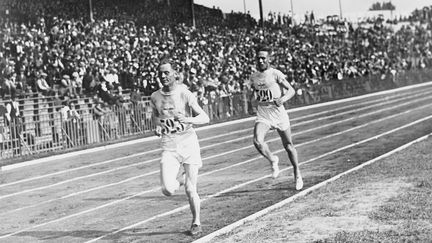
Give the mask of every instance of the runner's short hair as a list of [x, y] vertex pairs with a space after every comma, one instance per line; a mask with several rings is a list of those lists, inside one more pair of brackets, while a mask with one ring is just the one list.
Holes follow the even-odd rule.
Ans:
[[161, 59], [159, 63], [158, 68], [163, 65], [168, 64], [170, 64], [171, 68], [175, 71], [179, 71], [178, 70], [179, 67], [177, 63], [173, 61], [170, 57], [166, 56]]
[[256, 49], [256, 54], [258, 54], [260, 52], [269, 52], [267, 53], [271, 54], [271, 48], [266, 45], [260, 44], [262, 45], [258, 45]]
[[169, 57], [165, 57], [161, 59], [159, 65], [159, 67], [166, 64], [171, 64], [169, 65], [173, 66], [172, 63], [171, 59]]

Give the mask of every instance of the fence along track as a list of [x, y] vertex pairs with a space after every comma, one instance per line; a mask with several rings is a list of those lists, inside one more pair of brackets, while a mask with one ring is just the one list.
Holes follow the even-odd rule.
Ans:
[[[98, 145], [122, 139], [146, 135], [153, 129], [154, 125], [151, 120], [151, 110], [147, 96], [137, 102], [127, 102], [120, 106], [105, 107], [101, 106], [95, 107], [90, 98], [82, 98], [75, 100], [71, 108], [75, 109], [80, 117], [69, 118], [65, 117], [60, 112], [63, 106], [50, 97], [43, 97], [36, 95], [34, 97], [18, 100], [20, 113], [20, 118], [7, 123], [2, 114], [0, 118], [0, 158], [4, 159], [20, 157], [30, 157], [37, 154], [46, 154], [50, 152], [84, 148], [93, 145]], [[379, 77], [371, 76], [348, 80], [330, 82], [312, 87], [296, 87], [305, 91], [301, 95], [297, 95], [287, 103], [289, 107], [300, 106], [364, 94], [371, 92], [403, 86], [432, 79], [432, 70], [417, 70], [413, 72], [406, 72], [383, 80]], [[250, 111], [246, 93], [240, 93], [225, 97], [207, 98], [207, 102], [201, 102], [202, 106], [213, 122], [244, 117], [249, 115]], [[0, 102], [0, 107], [5, 105], [6, 101]]]

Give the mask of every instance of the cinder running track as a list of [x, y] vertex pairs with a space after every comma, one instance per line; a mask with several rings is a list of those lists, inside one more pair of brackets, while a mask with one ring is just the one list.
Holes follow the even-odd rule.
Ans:
[[[163, 197], [159, 187], [159, 146], [157, 138], [110, 147], [106, 150], [84, 151], [78, 154], [54, 157], [48, 161], [31, 165], [4, 167], [0, 175], [0, 242], [189, 242], [196, 240], [186, 234], [192, 221], [185, 193], [180, 191], [172, 197]], [[381, 155], [410, 141], [432, 132], [432, 82], [421, 85], [293, 110], [289, 112], [296, 146], [299, 154], [303, 179], [307, 188]], [[296, 194], [292, 171], [286, 154], [283, 150], [276, 132], [269, 133], [267, 140], [272, 150], [278, 152], [283, 170], [278, 179], [271, 179], [269, 163], [257, 153], [252, 144], [253, 118], [198, 129], [204, 165], [200, 172], [199, 183], [199, 193], [202, 199], [202, 212], [203, 236]]]

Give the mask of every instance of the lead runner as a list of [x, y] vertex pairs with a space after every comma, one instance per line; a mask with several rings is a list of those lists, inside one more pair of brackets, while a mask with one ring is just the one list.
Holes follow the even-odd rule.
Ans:
[[294, 177], [296, 185], [296, 190], [301, 190], [303, 187], [303, 182], [298, 164], [298, 155], [293, 143], [289, 118], [283, 104], [295, 95], [295, 91], [286, 79], [284, 74], [278, 70], [270, 67], [270, 49], [264, 46], [260, 46], [256, 51], [257, 67], [258, 71], [252, 74], [250, 78], [250, 86], [254, 94], [254, 98], [256, 102], [251, 102], [257, 105], [257, 116], [254, 128], [254, 144], [256, 148], [270, 163], [272, 167], [272, 175], [274, 179], [279, 176], [279, 158], [271, 152], [265, 141], [265, 137], [270, 129], [276, 129], [282, 141], [283, 146], [287, 153], [293, 167]]
[[[195, 96], [183, 85], [178, 83], [179, 75], [173, 68], [168, 59], [163, 59], [159, 65], [159, 77], [163, 87], [151, 95], [151, 103], [153, 111], [153, 120], [156, 125], [155, 134], [161, 137], [162, 154], [160, 164], [160, 177], [163, 195], [170, 196], [184, 184], [190, 207], [193, 218], [189, 233], [193, 236], [200, 234], [202, 231], [200, 220], [200, 200], [197, 190], [198, 171], [202, 164], [198, 139], [192, 125], [208, 123], [209, 117], [198, 104]], [[184, 167], [185, 175], [184, 182], [179, 182], [176, 178], [181, 165]], [[193, 117], [192, 114], [198, 114]]]

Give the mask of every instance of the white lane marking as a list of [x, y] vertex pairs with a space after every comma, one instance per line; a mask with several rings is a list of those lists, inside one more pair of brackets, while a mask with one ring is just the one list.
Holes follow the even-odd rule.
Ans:
[[[122, 160], [129, 159], [140, 156], [149, 154], [154, 152], [161, 151], [160, 149], [155, 149], [153, 150], [147, 151], [130, 155], [109, 160], [88, 165], [78, 167], [70, 169], [63, 170], [52, 173], [46, 174], [40, 176], [32, 177], [8, 183], [0, 184], [0, 188], [21, 183], [45, 178], [58, 175], [89, 168], [111, 163]], [[406, 96], [402, 98], [389, 101], [375, 105], [368, 106], [337, 114], [324, 117], [327, 119], [335, 117], [341, 115], [349, 113], [356, 112], [369, 108], [402, 101], [422, 94], [426, 94], [430, 92], [423, 92], [412, 95]], [[99, 175], [105, 173], [113, 172], [114, 171], [152, 162], [160, 160], [158, 159], [154, 159], [142, 162], [125, 166], [115, 168], [107, 171], [94, 174], [95, 175]], [[205, 149], [240, 140], [250, 136], [245, 136], [239, 138], [222, 142], [215, 144], [202, 147], [202, 149]], [[214, 136], [216, 137], [227, 136], [251, 130], [250, 128], [239, 130], [225, 134]], [[292, 125], [292, 128], [315, 121], [320, 120], [322, 117], [308, 121], [301, 122]], [[81, 178], [87, 178], [92, 175], [88, 175]], [[205, 139], [201, 139], [200, 141], [207, 140]], [[405, 104], [412, 103], [409, 102]]]
[[[183, 205], [183, 206], [167, 212], [160, 214], [154, 216], [145, 220], [136, 223], [125, 227], [115, 231], [105, 234], [101, 236], [85, 242], [86, 243], [90, 243], [124, 231], [141, 225], [146, 223], [154, 219], [170, 215], [179, 212], [188, 208], [188, 205]], [[218, 192], [214, 194], [208, 196], [200, 201], [203, 202], [220, 195], [234, 190], [270, 177], [272, 175], [267, 175], [256, 179], [245, 182], [224, 190]], [[403, 126], [399, 128], [391, 130], [393, 132], [416, 124], [432, 118], [432, 115]], [[305, 164], [323, 157], [328, 155], [334, 153], [332, 150], [331, 152], [298, 164], [300, 165]], [[367, 140], [375, 139], [381, 136], [388, 134], [390, 132], [387, 132], [380, 135], [375, 136]], [[284, 171], [290, 168], [287, 168], [282, 170]], [[364, 162], [368, 164], [370, 162]], [[355, 144], [360, 144], [359, 142]], [[285, 150], [280, 150], [281, 152]], [[351, 169], [347, 171], [351, 171]]]
[[[19, 230], [15, 232], [3, 235], [0, 236], [0, 239], [6, 238], [23, 232], [44, 226], [50, 224], [62, 221], [70, 218], [75, 217], [91, 212], [116, 204], [144, 194], [149, 192], [145, 191], [140, 193], [133, 195], [105, 204], [83, 211], [53, 220]], [[164, 216], [170, 215], [174, 213], [185, 209], [190, 206], [186, 205], [175, 209], [161, 214], [156, 215], [150, 218], [132, 225], [101, 236], [87, 242], [92, 242], [120, 232], [133, 226], [134, 227], [145, 223], [151, 220]], [[343, 147], [345, 149], [380, 137], [405, 128], [414, 125], [432, 118], [432, 115], [415, 121], [405, 125], [389, 131], [347, 146]], [[222, 194], [236, 189], [260, 180], [270, 177], [270, 175], [266, 175], [257, 179], [252, 180], [235, 186], [221, 191], [214, 194], [208, 196], [201, 200], [202, 202]], [[324, 154], [299, 164], [300, 165], [308, 163], [341, 150], [343, 148], [340, 148]], [[257, 159], [259, 159], [263, 156], [258, 156], [248, 160], [250, 162]], [[278, 150], [276, 153], [284, 151], [285, 150]], [[152, 189], [151, 191], [155, 191], [158, 189]], [[242, 164], [246, 164], [243, 161]], [[282, 171], [289, 169], [287, 168]], [[206, 173], [207, 176], [209, 173]], [[211, 173], [215, 173], [215, 171]]]
[[[27, 166], [50, 162], [76, 156], [95, 152], [102, 151], [129, 145], [151, 141], [155, 141], [159, 139], [154, 136], [140, 139], [124, 142], [83, 150], [57, 155], [52, 156], [44, 158], [27, 161], [4, 166], [0, 167], [0, 171], [4, 171], [11, 170]], [[305, 106], [300, 107], [292, 109], [289, 109], [290, 112], [294, 112], [317, 108], [343, 103], [354, 101], [371, 97], [388, 94], [396, 93], [398, 92], [427, 86], [432, 85], [432, 82], [427, 82], [419, 84], [412, 85], [399, 88], [373, 93], [363, 95], [349, 98], [342, 99], [326, 102]], [[197, 131], [201, 131], [209, 129], [217, 128], [254, 120], [256, 117], [250, 117], [248, 118], [240, 119], [202, 127], [196, 129]]]
[[[0, 217], [1, 216], [26, 209], [32, 208], [56, 201], [68, 198], [82, 194], [97, 190], [103, 189], [111, 186], [115, 186], [144, 177], [155, 174], [159, 173], [159, 170], [151, 172], [145, 174], [129, 178], [118, 182], [107, 184], [100, 186], [77, 192], [76, 192], [53, 199], [41, 202], [27, 206], [11, 210], [6, 212], [0, 213]], [[422, 109], [430, 105], [424, 105], [411, 110], [407, 110], [401, 113], [396, 114], [376, 120], [342, 131], [324, 136], [317, 139], [312, 140], [296, 145], [296, 147], [300, 147], [305, 145], [329, 138], [345, 133], [359, 129], [375, 123], [378, 123], [399, 116], [404, 115], [411, 112]], [[235, 167], [250, 162], [248, 161], [243, 162], [204, 173], [201, 174], [201, 176], [213, 174], [213, 173]], [[148, 192], [153, 192], [160, 188], [158, 187]], [[276, 139], [272, 139], [272, 141], [278, 140], [277, 137]], [[281, 152], [284, 150], [280, 150], [276, 152]], [[206, 158], [202, 160], [209, 159], [210, 158]], [[299, 134], [293, 134], [294, 136]]]
[[[50, 176], [58, 175], [63, 173], [67, 173], [78, 170], [100, 165], [107, 164], [123, 159], [127, 159], [162, 151], [158, 148], [156, 149], [150, 150], [143, 152], [137, 153], [130, 155], [109, 160], [75, 168], [67, 170], [63, 170], [58, 172], [47, 174], [41, 176], [29, 178], [5, 184], [0, 184], [0, 188], [4, 186], [11, 185], [18, 183], [40, 179]], [[374, 100], [369, 100], [365, 102], [359, 103], [354, 104], [343, 107], [303, 116], [292, 119], [290, 119], [292, 122], [301, 119], [307, 118], [313, 116], [329, 113], [335, 112], [339, 110], [368, 104], [382, 101], [390, 98], [407, 97], [407, 96], [412, 97], [416, 95], [420, 95], [423, 93], [429, 93], [427, 92], [423, 92], [419, 93], [415, 92], [411, 92], [404, 94], [399, 94]], [[217, 135], [205, 138], [200, 138], [201, 142], [222, 137], [229, 136], [245, 132], [251, 130], [250, 128], [234, 131], [229, 133]], [[6, 171], [15, 169], [23, 167], [26, 162], [19, 163], [0, 167], [0, 171]], [[60, 160], [62, 155], [56, 155], [49, 158], [59, 157]], [[293, 110], [288, 110], [288, 113], [292, 113], [296, 111]], [[40, 164], [38, 163], [31, 163], [27, 165]], [[130, 141], [125, 143], [125, 145], [129, 145]], [[76, 152], [74, 152], [70, 152], [72, 153], [67, 153], [71, 155]], [[45, 160], [42, 162], [47, 162], [50, 160]], [[145, 142], [144, 140], [140, 142]]]
[[[83, 176], [75, 177], [74, 178], [43, 186], [20, 191], [13, 193], [7, 194], [0, 196], [0, 199], [8, 198], [14, 196], [45, 189], [54, 187], [60, 185], [79, 180], [105, 174], [123, 169], [153, 162], [159, 160], [159, 157], [151, 160], [146, 161], [118, 167], [108, 170]], [[377, 113], [387, 110], [393, 109], [413, 103], [424, 100], [429, 99], [429, 97], [426, 97], [419, 99], [405, 103], [368, 113], [363, 114], [356, 117], [350, 117], [350, 118], [338, 121], [321, 126], [301, 131], [292, 135], [298, 135], [327, 127], [340, 123]], [[216, 154], [205, 158], [202, 160], [210, 159], [218, 157], [237, 152], [243, 150], [249, 149], [253, 147], [253, 145], [249, 145], [237, 149], [231, 150], [221, 153]], [[203, 147], [203, 149], [209, 148], [232, 142], [233, 141], [242, 140], [248, 137], [252, 137], [252, 135], [248, 135], [240, 138], [219, 143], [210, 145]], [[268, 140], [268, 142], [276, 141], [278, 138]], [[155, 173], [158, 171], [154, 171], [150, 173]]]
[[[312, 162], [321, 158], [335, 153], [355, 146], [378, 138], [401, 129], [406, 128], [405, 126], [394, 129], [389, 132], [383, 133], [374, 137], [357, 142], [326, 153], [319, 156], [300, 163], [298, 164], [306, 164]], [[353, 127], [349, 129], [332, 134], [331, 134], [299, 144], [295, 147], [298, 147], [313, 143], [329, 138], [349, 132], [364, 127], [371, 124], [380, 122], [388, 119], [388, 117], [378, 119], [368, 123], [363, 124], [359, 126]], [[253, 161], [257, 159], [262, 158], [262, 156], [258, 156], [253, 158], [252, 158], [243, 162], [237, 163], [230, 166], [218, 169], [201, 174], [202, 175], [208, 175], [217, 172], [236, 167]], [[399, 114], [395, 114], [391, 116], [391, 118], [395, 117], [401, 114], [406, 114], [414, 110], [419, 110], [429, 106], [430, 105], [425, 105], [415, 109], [406, 111]], [[285, 151], [285, 149], [274, 150], [273, 153], [280, 153]], [[414, 125], [419, 122], [423, 122], [423, 119], [415, 121], [415, 123], [408, 125]], [[293, 167], [288, 167], [279, 171], [282, 172]], [[279, 138], [276, 138], [271, 141], [279, 140]], [[430, 119], [432, 116], [427, 118]]]
[[407, 148], [415, 144], [425, 140], [429, 138], [432, 134], [429, 134], [414, 140], [397, 148], [375, 158], [344, 172], [308, 188], [286, 199], [259, 211], [253, 214], [224, 227], [194, 241], [192, 243], [204, 243], [208, 242], [216, 237], [226, 234], [230, 232], [236, 228], [241, 226], [248, 222], [253, 221], [260, 217], [265, 215], [272, 211], [282, 207], [290, 203], [299, 198], [303, 197], [312, 192], [340, 178], [353, 172], [361, 169], [378, 161], [390, 156]]
[[[420, 93], [419, 94], [410, 96], [407, 96], [397, 100], [398, 101], [393, 100], [387, 101], [380, 103], [363, 107], [361, 108], [356, 109], [338, 113], [333, 115], [322, 117], [317, 118], [310, 120], [297, 123], [302, 125], [314, 122], [336, 117], [339, 116], [352, 113], [355, 112], [361, 111], [375, 107], [379, 107], [383, 105], [390, 104], [398, 102], [418, 96]], [[429, 92], [423, 92], [420, 94], [426, 94]]]

